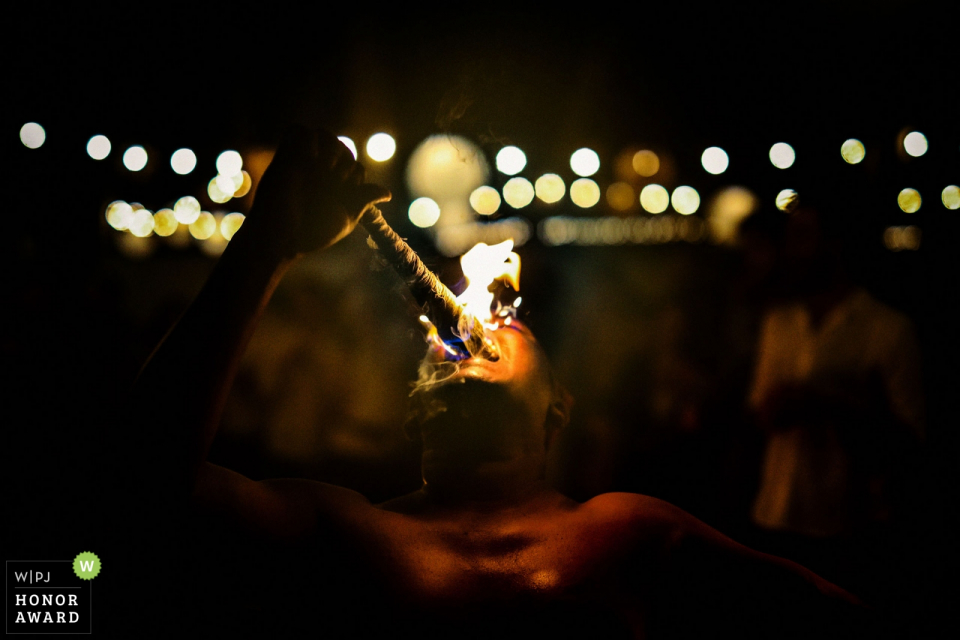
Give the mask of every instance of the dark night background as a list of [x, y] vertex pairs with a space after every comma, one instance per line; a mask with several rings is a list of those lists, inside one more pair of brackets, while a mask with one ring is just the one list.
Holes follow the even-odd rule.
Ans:
[[[313, 7], [287, 12], [270, 3], [198, 6], [21, 7], [7, 14], [5, 52], [3, 259], [4, 467], [4, 559], [66, 559], [91, 549], [103, 559], [102, 594], [94, 614], [136, 624], [120, 578], [160, 572], [162, 584], [177, 585], [179, 578], [155, 567], [169, 549], [144, 547], [139, 539], [198, 555], [185, 531], [142, 530], [149, 519], [124, 517], [138, 497], [131, 469], [157, 463], [137, 447], [137, 417], [124, 412], [123, 399], [144, 359], [199, 289], [216, 260], [193, 247], [177, 250], [164, 246], [142, 260], [124, 256], [102, 218], [106, 204], [121, 197], [156, 210], [184, 194], [202, 195], [220, 150], [272, 150], [289, 122], [320, 126], [360, 142], [375, 131], [390, 131], [399, 144], [393, 160], [367, 172], [395, 193], [384, 214], [445, 278], [457, 270], [406, 217], [405, 160], [425, 136], [446, 131], [473, 139], [491, 159], [501, 145], [516, 144], [528, 153], [527, 177], [554, 170], [570, 182], [569, 153], [585, 145], [599, 152], [601, 187], [613, 181], [614, 158], [628, 147], [665, 150], [678, 184], [693, 184], [705, 199], [725, 185], [747, 185], [769, 209], [779, 189], [838, 179], [857, 191], [864, 237], [875, 238], [856, 271], [874, 295], [911, 316], [921, 341], [928, 417], [926, 449], [911, 464], [910, 507], [897, 526], [902, 559], [882, 603], [913, 637], [936, 636], [955, 602], [957, 481], [956, 256], [960, 218], [939, 203], [939, 190], [960, 180], [960, 128], [957, 124], [957, 9], [944, 4], [847, 1], [748, 7], [658, 4], [605, 7], [587, 4], [508, 10], [485, 6], [399, 9]], [[554, 480], [577, 499], [615, 488], [665, 497], [733, 536], [744, 527], [756, 463], [741, 425], [751, 358], [724, 348], [721, 332], [737, 258], [731, 251], [705, 243], [604, 247], [547, 247], [535, 237], [520, 250], [529, 319], [579, 403]], [[365, 398], [336, 387], [329, 370], [352, 363], [345, 380], [389, 380], [398, 407], [422, 349], [390, 273], [371, 272], [361, 237], [307, 262], [278, 292], [210, 457], [256, 478], [297, 475], [343, 483], [378, 501], [418, 486], [416, 452], [399, 431], [403, 410], [392, 406], [357, 414]], [[674, 326], [672, 312], [682, 319], [678, 349], [693, 373], [697, 429], [631, 432], [628, 396], [655, 388], [659, 356], [648, 333]], [[268, 427], [282, 418], [250, 400], [270, 396], [273, 402], [316, 394], [299, 415], [334, 415], [333, 424], [306, 439], [317, 455], [294, 455]], [[270, 346], [288, 350], [315, 335], [318, 352], [293, 368], [321, 376], [314, 389], [277, 377]], [[921, 226], [924, 237], [919, 251], [887, 252], [879, 238], [885, 225]], [[713, 177], [699, 167], [702, 149], [721, 145], [732, 157], [729, 171]], [[780, 139], [793, 144], [799, 160], [787, 173], [770, 166], [766, 150]], [[897, 150], [898, 135], [918, 129], [930, 140], [930, 152], [913, 160]], [[173, 175], [165, 159], [180, 146], [195, 150], [199, 168], [188, 176]], [[863, 164], [848, 167], [839, 159], [839, 144], [849, 136], [861, 139], [869, 151]], [[137, 175], [123, 169], [119, 157], [129, 144], [144, 144], [152, 158]], [[910, 218], [896, 207], [896, 193], [908, 185], [924, 194], [924, 207]], [[43, 124], [48, 139], [37, 151], [24, 148], [16, 134], [30, 120]], [[86, 140], [96, 132], [110, 136], [114, 152], [100, 163], [85, 155]], [[546, 215], [590, 215], [564, 202], [521, 211], [534, 224]], [[230, 553], [209, 540], [216, 523], [197, 528], [216, 567], [231, 565]], [[598, 383], [617, 374], [634, 376], [637, 386]], [[632, 459], [603, 454], [613, 448], [637, 454]], [[226, 206], [247, 212], [250, 196]], [[338, 405], [322, 399], [340, 393], [350, 398]]]

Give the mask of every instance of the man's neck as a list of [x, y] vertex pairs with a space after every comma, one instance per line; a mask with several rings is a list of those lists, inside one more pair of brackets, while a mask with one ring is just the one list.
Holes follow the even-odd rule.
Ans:
[[524, 467], [510, 469], [509, 463], [490, 463], [471, 473], [463, 473], [453, 476], [431, 478], [416, 492], [383, 504], [386, 509], [409, 513], [472, 513], [478, 515], [498, 513], [502, 514], [510, 511], [523, 512], [542, 508], [547, 505], [569, 500], [548, 486], [536, 468]]

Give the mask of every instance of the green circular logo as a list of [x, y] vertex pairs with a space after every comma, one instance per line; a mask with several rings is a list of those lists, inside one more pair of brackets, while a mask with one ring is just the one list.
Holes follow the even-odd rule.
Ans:
[[74, 572], [80, 579], [87, 580], [91, 580], [99, 574], [101, 567], [100, 559], [92, 552], [85, 551], [78, 554], [74, 560], [73, 565]]

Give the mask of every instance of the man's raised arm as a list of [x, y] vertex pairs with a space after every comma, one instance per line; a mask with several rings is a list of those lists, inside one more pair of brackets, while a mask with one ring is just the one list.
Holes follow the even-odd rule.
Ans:
[[[158, 477], [151, 479], [163, 494], [185, 500], [191, 493], [226, 504], [255, 526], [264, 519], [292, 532], [303, 524], [295, 521], [296, 505], [284, 504], [301, 500], [306, 490], [291, 481], [257, 483], [205, 461], [220, 421], [222, 410], [244, 351], [260, 317], [283, 274], [303, 253], [328, 247], [351, 233], [368, 205], [390, 199], [390, 193], [378, 185], [364, 184], [364, 172], [346, 147], [330, 134], [300, 128], [289, 131], [258, 186], [254, 205], [242, 228], [236, 233], [195, 301], [150, 357], [134, 387], [133, 404], [145, 433], [149, 466]], [[164, 403], [154, 403], [153, 398], [165, 398]]]

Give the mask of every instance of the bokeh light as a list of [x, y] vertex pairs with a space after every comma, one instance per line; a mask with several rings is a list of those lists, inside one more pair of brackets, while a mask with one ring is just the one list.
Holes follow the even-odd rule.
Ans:
[[499, 209], [501, 202], [501, 198], [499, 192], [494, 188], [487, 186], [481, 186], [473, 191], [470, 195], [469, 201], [474, 210], [481, 215], [490, 215], [494, 213]]
[[111, 227], [118, 230], [124, 230], [128, 229], [134, 212], [130, 204], [124, 201], [115, 201], [106, 207], [105, 216], [106, 220]]
[[238, 175], [234, 176], [240, 179], [235, 181], [233, 176], [228, 176], [220, 174], [214, 178], [216, 185], [220, 192], [231, 197], [232, 197], [238, 187], [242, 182], [242, 176]]
[[247, 171], [242, 170], [241, 173], [233, 177], [234, 183], [236, 186], [239, 181], [239, 185], [233, 195], [234, 198], [241, 198], [248, 194], [252, 186], [252, 181], [251, 177]]
[[393, 157], [396, 150], [396, 143], [393, 137], [386, 133], [381, 132], [373, 135], [367, 140], [366, 147], [366, 152], [369, 157], [375, 161], [380, 162], [386, 161]]
[[907, 213], [914, 213], [920, 209], [922, 202], [921, 196], [917, 190], [910, 188], [904, 188], [898, 195], [897, 201], [900, 208]]
[[904, 137], [903, 146], [906, 153], [913, 157], [919, 157], [925, 154], [928, 149], [928, 142], [926, 137], [922, 133], [915, 131], [909, 133]]
[[960, 206], [960, 188], [956, 185], [949, 185], [943, 189], [941, 196], [943, 204], [948, 210], [957, 210]]
[[109, 156], [112, 146], [109, 139], [104, 135], [95, 135], [89, 139], [86, 147], [86, 151], [91, 158], [97, 160], [102, 160]]
[[576, 175], [583, 177], [588, 177], [593, 175], [600, 169], [600, 160], [598, 154], [594, 151], [588, 148], [580, 148], [571, 155], [570, 162], [571, 168]]
[[482, 150], [470, 140], [460, 136], [445, 134], [436, 134], [428, 137], [419, 143], [407, 161], [406, 180], [411, 198], [428, 197], [440, 206], [441, 216], [436, 224], [440, 227], [463, 224], [474, 221], [476, 215], [471, 209], [469, 197], [473, 191], [489, 182], [490, 169]]
[[174, 206], [174, 214], [179, 223], [188, 225], [196, 221], [201, 211], [201, 206], [198, 200], [192, 196], [186, 196], [178, 199]]
[[700, 203], [700, 197], [698, 192], [690, 186], [679, 186], [674, 191], [671, 197], [671, 202], [675, 210], [682, 215], [689, 215], [695, 213], [699, 207]]
[[582, 208], [589, 208], [594, 206], [599, 202], [601, 194], [600, 189], [596, 182], [588, 178], [581, 178], [572, 183], [570, 189], [570, 196], [572, 201], [578, 206]]
[[897, 252], [904, 250], [918, 250], [920, 247], [922, 236], [921, 230], [916, 226], [910, 225], [908, 226], [894, 226], [886, 228], [883, 235], [884, 244], [889, 250]]
[[546, 203], [555, 203], [562, 199], [565, 193], [565, 183], [559, 175], [555, 174], [544, 174], [535, 181], [535, 190], [536, 196]]
[[535, 196], [535, 191], [534, 187], [530, 181], [521, 177], [513, 177], [504, 184], [503, 191], [503, 198], [512, 208], [517, 209], [528, 206], [533, 200]]
[[861, 141], [852, 138], [845, 141], [841, 146], [841, 157], [849, 164], [858, 164], [865, 158], [865, 148]]
[[240, 154], [234, 150], [228, 150], [221, 153], [216, 160], [216, 167], [219, 174], [224, 176], [231, 177], [241, 172], [243, 164], [243, 160]]
[[356, 160], [358, 156], [357, 148], [355, 142], [350, 138], [346, 136], [338, 136], [338, 140], [346, 146]]
[[508, 146], [501, 149], [497, 154], [495, 160], [496, 166], [499, 171], [508, 175], [514, 175], [520, 172], [526, 165], [527, 160], [523, 151], [515, 146]]
[[164, 237], [170, 236], [179, 228], [179, 223], [172, 209], [165, 208], [158, 211], [154, 215], [154, 232], [158, 235]]
[[191, 149], [185, 148], [180, 148], [171, 155], [170, 165], [174, 172], [180, 175], [186, 175], [192, 172], [196, 166], [197, 160], [195, 153]]
[[630, 184], [623, 182], [615, 182], [608, 187], [606, 193], [606, 200], [610, 207], [618, 211], [626, 211], [633, 207], [635, 203], [635, 193], [633, 188]]
[[230, 200], [232, 196], [221, 189], [221, 183], [228, 184], [230, 185], [228, 189], [232, 189], [233, 184], [231, 179], [221, 175], [218, 175], [210, 180], [207, 186], [207, 193], [209, 198], [214, 202], [219, 204], [223, 204]]
[[744, 219], [756, 210], [759, 204], [759, 199], [753, 192], [743, 186], [732, 186], [723, 189], [712, 198], [707, 211], [709, 229], [712, 239], [718, 243], [733, 243], [736, 239], [739, 226]]
[[31, 149], [36, 149], [44, 144], [46, 135], [43, 127], [37, 123], [33, 122], [28, 122], [21, 127], [20, 132], [20, 140], [25, 146]]
[[428, 197], [421, 197], [414, 200], [410, 205], [408, 209], [408, 216], [411, 222], [418, 227], [423, 228], [427, 228], [432, 226], [436, 223], [440, 216], [441, 211], [439, 206], [435, 201]]
[[219, 226], [221, 234], [225, 240], [230, 241], [234, 235], [240, 228], [244, 222], [245, 216], [241, 213], [235, 211], [224, 216], [220, 221]]
[[189, 230], [192, 236], [199, 240], [205, 240], [213, 236], [217, 229], [217, 221], [211, 213], [202, 210], [196, 220], [189, 225]]
[[124, 153], [122, 160], [125, 167], [132, 172], [137, 172], [143, 169], [146, 165], [148, 161], [148, 155], [143, 146], [136, 145], [128, 148]]
[[702, 153], [701, 160], [702, 165], [707, 172], [711, 174], [716, 175], [723, 173], [729, 167], [729, 159], [727, 153], [722, 149], [718, 147], [709, 147]]
[[217, 257], [221, 255], [227, 246], [228, 242], [218, 230], [223, 217], [223, 212], [214, 213], [214, 220], [215, 232], [207, 239], [199, 244], [201, 252], [210, 257]]
[[779, 169], [786, 169], [790, 167], [794, 164], [796, 157], [795, 151], [791, 145], [783, 142], [778, 142], [771, 146], [769, 153], [769, 157], [772, 164]]
[[644, 210], [652, 214], [658, 214], [664, 212], [670, 204], [670, 197], [669, 193], [663, 186], [656, 184], [648, 184], [641, 191], [639, 199], [641, 205]]
[[796, 207], [799, 201], [797, 192], [792, 189], [782, 189], [775, 198], [775, 204], [778, 209], [785, 212], [792, 212]]
[[655, 175], [659, 171], [660, 165], [659, 157], [653, 151], [647, 150], [640, 150], [633, 155], [632, 165], [634, 170], [639, 176], [648, 177]]
[[153, 215], [149, 210], [142, 208], [135, 211], [130, 219], [129, 230], [133, 235], [142, 238], [152, 235], [155, 223]]

